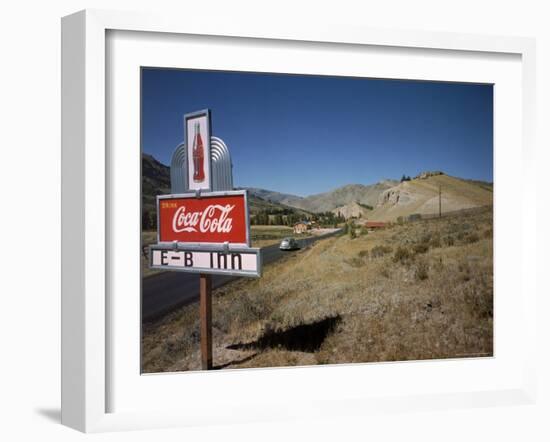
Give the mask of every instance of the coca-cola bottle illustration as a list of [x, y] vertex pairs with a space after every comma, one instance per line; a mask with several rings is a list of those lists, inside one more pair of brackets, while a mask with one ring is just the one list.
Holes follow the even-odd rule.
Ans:
[[192, 153], [194, 166], [193, 181], [197, 183], [203, 182], [205, 178], [204, 165], [204, 150], [202, 138], [200, 132], [200, 126], [199, 122], [195, 122], [195, 133], [193, 143], [193, 148]]

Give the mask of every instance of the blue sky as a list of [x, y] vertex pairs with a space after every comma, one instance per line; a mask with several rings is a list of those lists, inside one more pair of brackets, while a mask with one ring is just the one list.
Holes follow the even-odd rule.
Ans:
[[304, 196], [327, 191], [351, 183], [370, 184], [386, 178], [398, 179], [404, 174], [412, 176], [426, 170], [441, 170], [453, 176], [493, 181], [493, 85], [336, 77], [161, 69], [142, 69], [142, 150], [168, 165], [175, 146], [184, 139], [183, 114], [207, 108], [212, 111], [212, 133], [226, 141], [232, 156], [235, 186], [257, 187]]

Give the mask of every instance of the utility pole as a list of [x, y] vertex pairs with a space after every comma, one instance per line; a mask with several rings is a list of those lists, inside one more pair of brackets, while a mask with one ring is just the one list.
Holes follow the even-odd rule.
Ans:
[[441, 218], [441, 185], [439, 185], [439, 218]]

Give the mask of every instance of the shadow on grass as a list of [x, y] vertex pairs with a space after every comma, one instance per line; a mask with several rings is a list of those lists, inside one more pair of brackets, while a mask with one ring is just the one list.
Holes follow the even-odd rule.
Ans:
[[255, 353], [253, 354], [248, 356], [241, 359], [237, 360], [230, 361], [224, 364], [219, 365], [215, 366], [211, 369], [216, 370], [222, 369], [234, 364], [239, 364], [247, 362], [251, 360], [258, 355]]
[[263, 350], [269, 348], [282, 348], [291, 351], [314, 352], [318, 350], [328, 335], [333, 331], [337, 324], [341, 321], [341, 317], [338, 315], [333, 317], [328, 317], [322, 320], [309, 324], [303, 324], [284, 331], [268, 330], [257, 340], [249, 343], [239, 343], [228, 346], [227, 349], [240, 350], [258, 349]]

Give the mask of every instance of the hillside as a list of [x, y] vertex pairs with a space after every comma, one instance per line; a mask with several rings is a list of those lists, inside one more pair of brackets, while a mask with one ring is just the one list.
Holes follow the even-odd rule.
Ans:
[[148, 210], [155, 209], [156, 203], [156, 196], [160, 194], [166, 194], [170, 193], [170, 168], [156, 160], [153, 156], [143, 153], [142, 156], [142, 194], [143, 210], [150, 209]]
[[352, 184], [341, 187], [328, 192], [313, 195], [286, 203], [292, 206], [314, 212], [324, 212], [331, 211], [339, 207], [356, 202], [372, 206], [376, 205], [380, 194], [397, 184], [397, 181], [391, 180], [385, 180], [378, 183], [370, 185]]
[[[493, 185], [488, 182], [462, 179], [446, 175], [441, 172], [424, 172], [410, 181], [398, 182], [394, 180], [385, 180], [372, 185], [352, 184], [341, 187], [328, 192], [302, 197], [259, 188], [249, 188], [250, 215], [292, 215], [292, 219], [298, 219], [302, 217], [310, 217], [311, 213], [331, 212], [336, 215], [341, 214], [347, 218], [353, 217], [383, 221], [391, 221], [414, 214], [434, 215], [439, 211], [439, 188], [441, 187], [442, 212], [448, 212], [493, 204]], [[152, 228], [156, 219], [156, 195], [170, 193], [170, 168], [159, 162], [150, 155], [142, 154], [142, 185], [143, 219], [145, 228]], [[365, 206], [375, 207], [372, 211]]]
[[[142, 153], [142, 221], [145, 229], [149, 229], [156, 228], [156, 196], [162, 194], [166, 194], [170, 193], [170, 168], [156, 160], [152, 155]], [[291, 195], [287, 195], [276, 192], [266, 191], [262, 189], [249, 189], [249, 201], [250, 215], [254, 216], [261, 212], [265, 213], [286, 215], [291, 214], [298, 218], [312, 215], [308, 211], [286, 205], [276, 200], [282, 201], [286, 199], [299, 198]]]
[[338, 216], [342, 216], [346, 219], [355, 218], [367, 218], [371, 212], [370, 206], [367, 206], [363, 204], [360, 204], [355, 201], [350, 203], [343, 206], [338, 207], [332, 210], [332, 213]]
[[375, 208], [368, 216], [370, 220], [390, 221], [413, 214], [433, 215], [439, 212], [439, 191], [441, 187], [441, 204], [443, 213], [476, 207], [492, 205], [493, 201], [493, 195], [492, 188], [486, 182], [483, 186], [480, 183], [449, 176], [444, 174], [438, 174], [425, 177], [418, 177], [410, 181], [402, 182], [380, 194], [378, 202]]
[[[328, 238], [266, 266], [261, 279], [243, 278], [215, 289], [212, 299], [213, 331], [213, 364], [218, 369], [288, 366], [493, 356], [493, 239], [492, 210], [488, 207], [473, 214], [461, 214], [390, 227], [353, 238], [343, 235]], [[199, 308], [196, 303], [180, 308], [156, 323], [145, 324], [142, 335], [142, 366], [145, 373], [200, 370]]]
[[308, 217], [312, 215], [310, 212], [293, 207], [280, 203], [274, 202], [260, 197], [250, 192], [249, 189], [249, 209], [251, 215], [255, 215], [261, 212], [267, 212], [270, 214], [280, 214], [284, 215], [293, 214], [303, 217]]
[[494, 183], [485, 181], [477, 180], [473, 180], [469, 179], [465, 181], [467, 181], [473, 184], [475, 184], [483, 188], [492, 192], [493, 190], [493, 184]]
[[296, 203], [303, 198], [299, 196], [288, 194], [278, 192], [259, 188], [247, 187], [250, 195], [256, 196], [262, 199], [262, 200], [285, 205], [292, 206]]
[[312, 195], [305, 197], [281, 193], [269, 190], [256, 188], [248, 188], [251, 193], [267, 201], [278, 203], [315, 213], [334, 211], [336, 209], [351, 204], [357, 203], [375, 206], [381, 193], [399, 183], [394, 180], [384, 180], [371, 185], [355, 184], [351, 184], [337, 188], [331, 191]]

